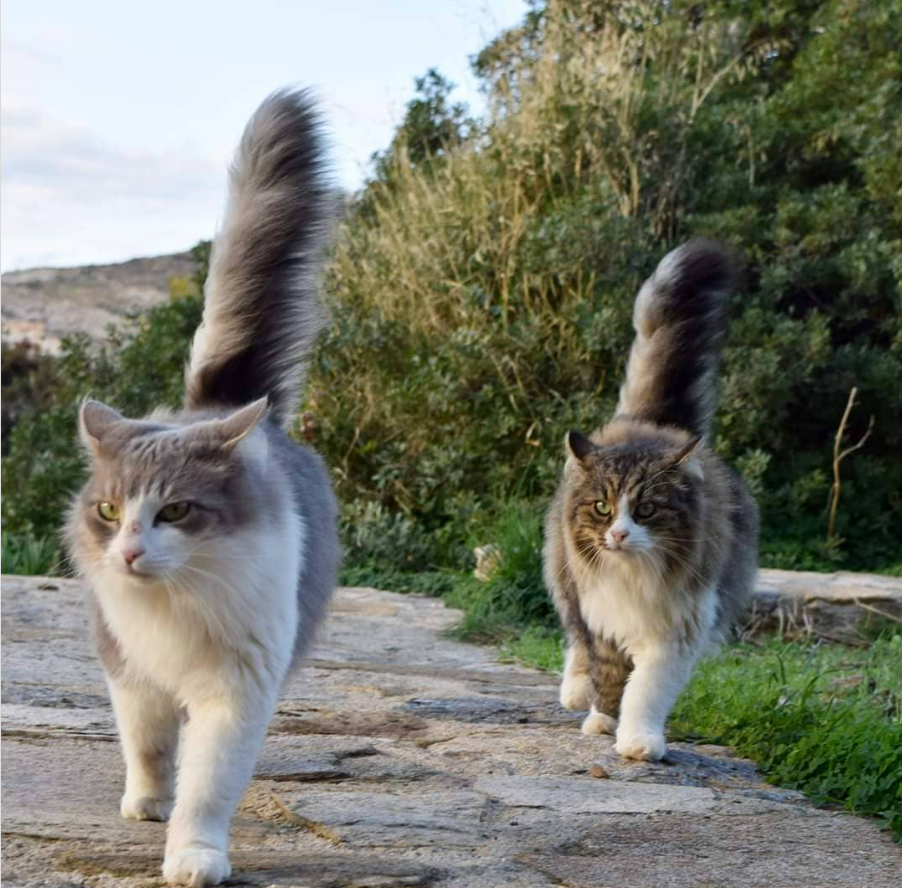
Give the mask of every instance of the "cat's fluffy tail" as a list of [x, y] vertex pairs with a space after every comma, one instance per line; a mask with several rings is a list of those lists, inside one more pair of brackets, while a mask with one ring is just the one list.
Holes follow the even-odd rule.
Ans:
[[291, 420], [299, 400], [309, 352], [326, 319], [316, 280], [331, 209], [330, 191], [325, 177], [319, 117], [307, 91], [281, 90], [266, 99], [248, 122], [230, 172], [230, 185], [225, 220], [214, 241], [205, 294], [203, 320], [195, 336], [186, 373], [186, 403], [189, 408], [242, 405], [265, 396], [269, 401], [271, 416], [283, 426]]
[[700, 437], [708, 436], [716, 403], [716, 371], [726, 325], [725, 300], [734, 282], [735, 274], [733, 262], [723, 248], [708, 240], [694, 240], [668, 253], [642, 287], [636, 300], [633, 319], [636, 335], [629, 357], [626, 378], [621, 388], [617, 413], [657, 424], [678, 426]]

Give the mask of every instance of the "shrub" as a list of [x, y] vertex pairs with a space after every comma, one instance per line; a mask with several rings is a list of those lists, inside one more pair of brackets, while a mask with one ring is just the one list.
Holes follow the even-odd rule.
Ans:
[[[897, 196], [902, 179], [895, 147], [902, 117], [899, 60], [893, 37], [902, 22], [902, 5], [787, 1], [775, 5], [558, 2], [536, 4], [521, 26], [498, 37], [475, 61], [490, 98], [490, 111], [470, 138], [456, 140], [428, 164], [405, 155], [402, 142], [394, 143], [390, 164], [365, 190], [343, 225], [326, 279], [336, 318], [312, 378], [318, 425], [316, 442], [336, 469], [342, 498], [375, 502], [432, 530], [450, 525], [462, 491], [483, 512], [514, 496], [546, 503], [561, 463], [561, 437], [568, 427], [594, 427], [612, 411], [631, 337], [630, 318], [636, 288], [668, 249], [693, 235], [719, 236], [746, 258], [743, 286], [731, 305], [733, 322], [725, 356], [716, 449], [743, 470], [763, 502], [763, 563], [790, 567], [898, 570], [902, 557], [896, 528], [902, 518], [902, 255]], [[830, 483], [832, 438], [853, 384], [861, 395], [847, 434], [856, 441], [874, 414], [876, 429], [866, 448], [844, 463], [838, 536], [827, 543], [824, 509]], [[862, 78], [843, 77], [839, 57], [853, 58]]]
[[503, 506], [493, 526], [497, 558], [486, 582], [471, 575], [462, 575], [446, 598], [448, 603], [464, 610], [464, 619], [456, 631], [459, 636], [469, 640], [498, 642], [505, 640], [525, 629], [554, 624], [553, 607], [544, 587], [541, 563], [542, 542], [541, 531], [541, 514], [523, 503], [513, 503]]
[[53, 382], [40, 408], [19, 420], [10, 434], [7, 453], [3, 458], [4, 494], [2, 504], [3, 530], [17, 537], [57, 540], [64, 511], [71, 496], [84, 478], [84, 462], [77, 439], [77, 415], [79, 402], [88, 393], [135, 417], [146, 413], [159, 404], [177, 407], [182, 397], [182, 374], [191, 336], [200, 319], [201, 301], [196, 295], [151, 309], [146, 316], [108, 333], [106, 341], [97, 346], [82, 334], [64, 339], [61, 354], [53, 366]]

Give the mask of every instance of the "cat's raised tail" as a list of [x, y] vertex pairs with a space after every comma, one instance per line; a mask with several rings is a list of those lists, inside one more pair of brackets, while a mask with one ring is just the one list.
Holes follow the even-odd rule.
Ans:
[[636, 335], [629, 357], [626, 376], [621, 388], [616, 414], [662, 425], [678, 426], [699, 437], [707, 437], [716, 405], [716, 372], [726, 325], [725, 302], [735, 280], [734, 264], [725, 250], [710, 240], [693, 240], [679, 247], [663, 258], [652, 275], [643, 285], [636, 300], [633, 319]]
[[318, 293], [317, 276], [333, 205], [324, 168], [321, 127], [312, 98], [307, 91], [281, 90], [267, 97], [248, 123], [232, 166], [225, 219], [213, 245], [202, 323], [196, 332], [186, 373], [186, 407], [194, 408], [239, 406], [267, 396], [273, 420], [284, 426], [291, 420], [299, 400], [310, 350], [327, 317]]

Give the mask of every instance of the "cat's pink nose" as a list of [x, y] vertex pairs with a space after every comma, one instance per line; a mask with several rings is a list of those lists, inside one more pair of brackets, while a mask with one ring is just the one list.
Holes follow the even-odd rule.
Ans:
[[629, 530], [612, 530], [611, 535], [616, 544], [621, 545], [625, 539], [629, 536]]
[[130, 565], [141, 556], [145, 553], [146, 550], [142, 548], [130, 548], [122, 550], [123, 559]]

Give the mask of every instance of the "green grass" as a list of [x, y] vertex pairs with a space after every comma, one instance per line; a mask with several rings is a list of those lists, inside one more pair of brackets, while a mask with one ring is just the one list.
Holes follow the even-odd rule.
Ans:
[[450, 606], [461, 608], [464, 618], [454, 634], [461, 639], [489, 643], [500, 643], [518, 637], [531, 626], [554, 626], [554, 612], [542, 579], [541, 531], [542, 519], [541, 512], [525, 503], [513, 501], [502, 508], [496, 522], [492, 525], [490, 538], [502, 554], [499, 564], [488, 582], [479, 581], [471, 574], [461, 574], [445, 599]]
[[438, 571], [415, 573], [409, 573], [398, 570], [378, 567], [356, 566], [343, 567], [339, 577], [339, 583], [343, 586], [352, 586], [369, 587], [404, 593], [413, 593], [441, 597], [452, 589], [460, 577], [452, 572]]
[[2, 573], [24, 575], [48, 575], [56, 573], [61, 569], [61, 553], [55, 539], [48, 537], [36, 537], [30, 534], [16, 535], [4, 533], [2, 537]]
[[519, 634], [507, 639], [500, 644], [502, 659], [518, 661], [526, 665], [547, 671], [560, 673], [563, 669], [564, 649], [563, 635], [559, 629], [540, 626], [530, 626]]
[[737, 645], [727, 648], [719, 657], [703, 662], [673, 712], [668, 730], [673, 738], [721, 744], [732, 747], [739, 754], [753, 759], [772, 783], [802, 790], [818, 804], [840, 805], [853, 812], [879, 817], [902, 843], [902, 633], [882, 635], [865, 649], [773, 640], [761, 646]]

